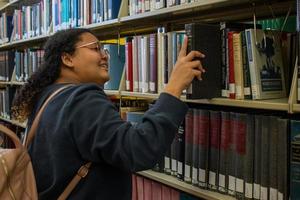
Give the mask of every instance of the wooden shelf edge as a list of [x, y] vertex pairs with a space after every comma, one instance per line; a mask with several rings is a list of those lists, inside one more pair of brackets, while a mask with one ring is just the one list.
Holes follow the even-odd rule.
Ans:
[[198, 187], [192, 185], [179, 180], [176, 178], [162, 173], [151, 171], [153, 170], [149, 170], [140, 172], [136, 173], [138, 174], [145, 177], [159, 182], [164, 184], [182, 191], [195, 196], [209, 200], [235, 200], [235, 198], [230, 196], [208, 190], [202, 189]]

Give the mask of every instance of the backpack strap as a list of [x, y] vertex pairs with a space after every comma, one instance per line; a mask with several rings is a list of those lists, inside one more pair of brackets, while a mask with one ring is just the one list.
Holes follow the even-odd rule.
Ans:
[[86, 164], [80, 167], [80, 168], [77, 172], [77, 174], [76, 174], [68, 185], [63, 192], [59, 197], [57, 200], [65, 200], [73, 190], [82, 178], [83, 178], [88, 174], [89, 170], [90, 167], [92, 163], [90, 162]]
[[[43, 104], [36, 116], [29, 131], [28, 136], [25, 142], [25, 147], [28, 148], [28, 146], [31, 142], [36, 132], [42, 113], [52, 98], [62, 91], [63, 90], [73, 85], [71, 84], [69, 84], [58, 89], [49, 96]], [[88, 174], [90, 166], [91, 166], [91, 162], [88, 163], [80, 167], [80, 169], [79, 169], [74, 177], [65, 189], [58, 199], [61, 200], [65, 200], [76, 186], [82, 178], [83, 178]]]

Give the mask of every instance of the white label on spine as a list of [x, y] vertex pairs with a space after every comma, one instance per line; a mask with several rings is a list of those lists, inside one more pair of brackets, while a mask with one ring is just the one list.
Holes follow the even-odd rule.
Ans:
[[151, 92], [155, 91], [155, 83], [154, 82], [150, 82], [150, 91], [153, 91]]
[[126, 90], [130, 90], [130, 81], [126, 81]]
[[283, 193], [279, 192], [278, 192], [277, 196], [278, 194], [277, 198], [278, 196], [278, 200], [283, 200]]
[[244, 193], [244, 181], [242, 179], [236, 178], [236, 191], [242, 193]]
[[250, 95], [251, 93], [250, 87], [245, 87], [244, 90], [244, 94], [246, 95]]
[[259, 184], [255, 184], [254, 182], [254, 192], [253, 190], [254, 199], [260, 199], [260, 185]]
[[229, 176], [229, 184], [228, 189], [234, 191], [235, 191], [235, 186], [236, 188], [235, 181], [236, 178], [232, 176]]
[[177, 168], [178, 173], [182, 175], [182, 162], [179, 162], [178, 160], [177, 164], [178, 170]]
[[137, 91], [138, 91], [139, 87], [138, 86], [138, 81], [134, 81], [134, 90]]
[[193, 166], [192, 171], [192, 178], [194, 179], [198, 179], [198, 172], [197, 168], [194, 168]]
[[165, 167], [165, 168], [170, 169], [170, 158], [168, 157], [164, 157]]
[[199, 167], [199, 181], [202, 182], [206, 182], [206, 170], [200, 169]]
[[277, 189], [271, 188], [270, 189], [270, 200], [277, 200]]
[[260, 190], [261, 195], [260, 193], [261, 198], [259, 199], [264, 200], [268, 200], [268, 189], [266, 187], [262, 187], [261, 185]]
[[185, 174], [184, 176], [190, 178], [190, 168], [192, 168], [188, 165], [185, 165], [184, 175]]
[[245, 186], [245, 197], [249, 198], [253, 198], [253, 185], [250, 183], [246, 183]]
[[209, 184], [214, 185], [215, 187], [216, 183], [216, 173], [211, 171], [209, 173]]
[[171, 159], [171, 165], [172, 171], [177, 171], [177, 160], [173, 159]]
[[228, 90], [224, 90], [226, 89], [222, 90], [222, 97], [228, 97], [229, 95], [228, 94]]
[[252, 94], [254, 99], [258, 98], [258, 86], [257, 85], [253, 85], [251, 86], [252, 92]]
[[229, 93], [235, 93], [235, 84], [234, 83], [230, 83], [229, 86]]
[[219, 174], [219, 186], [224, 187], [225, 187], [225, 176], [221, 174]]

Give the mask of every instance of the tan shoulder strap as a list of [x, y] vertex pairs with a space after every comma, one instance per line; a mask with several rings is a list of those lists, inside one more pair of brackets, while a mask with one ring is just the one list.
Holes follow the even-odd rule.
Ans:
[[31, 142], [36, 132], [38, 124], [39, 124], [40, 118], [45, 108], [53, 97], [57, 95], [58, 93], [67, 88], [71, 86], [71, 84], [62, 87], [58, 89], [49, 96], [43, 104], [42, 106], [36, 115], [36, 116], [28, 133], [28, 135], [25, 142], [25, 147], [28, 148], [28, 146]]
[[89, 169], [92, 163], [90, 162], [86, 164], [80, 167], [80, 168], [77, 172], [77, 174], [76, 174], [68, 185], [63, 192], [59, 197], [58, 200], [63, 200], [67, 199], [67, 198], [79, 182], [79, 181], [87, 175], [89, 171]]
[[[67, 85], [60, 88], [51, 94], [46, 100], [38, 112], [35, 118], [29, 131], [28, 136], [25, 143], [25, 147], [28, 148], [28, 146], [31, 142], [36, 132], [38, 124], [40, 120], [41, 115], [47, 105], [53, 97], [63, 90], [73, 85], [71, 84], [69, 85]], [[58, 199], [61, 200], [65, 200], [76, 186], [82, 178], [83, 178], [88, 174], [90, 166], [91, 166], [91, 162], [90, 162], [80, 167], [82, 168], [80, 168], [77, 172], [77, 173], [65, 189]]]

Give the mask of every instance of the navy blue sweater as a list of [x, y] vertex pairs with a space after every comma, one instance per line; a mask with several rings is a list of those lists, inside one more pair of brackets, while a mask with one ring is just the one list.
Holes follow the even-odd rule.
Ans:
[[[153, 107], [146, 112], [141, 123], [134, 126], [122, 120], [116, 108], [110, 101], [101, 87], [94, 84], [82, 84], [68, 88], [54, 98], [45, 109], [40, 121], [37, 132], [29, 150], [32, 159], [40, 200], [54, 200], [60, 195], [81, 166], [90, 161], [93, 163], [88, 175], [79, 183], [68, 199], [77, 200], [89, 199], [116, 200], [131, 200], [131, 172], [152, 168], [164, 154], [171, 143], [177, 130], [187, 111], [186, 104], [174, 97], [166, 93], [162, 93]], [[62, 84], [55, 84], [46, 88], [42, 94], [34, 111], [39, 109], [41, 105], [53, 91], [62, 86]], [[30, 124], [35, 114], [28, 120]]]

